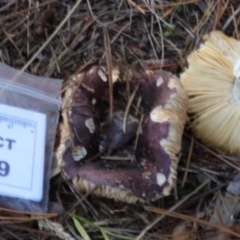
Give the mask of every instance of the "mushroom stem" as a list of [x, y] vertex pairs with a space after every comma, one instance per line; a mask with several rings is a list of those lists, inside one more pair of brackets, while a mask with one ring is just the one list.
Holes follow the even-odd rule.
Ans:
[[240, 105], [240, 79], [238, 79], [240, 78], [236, 79], [233, 87], [233, 96], [239, 105]]
[[233, 73], [235, 78], [235, 82], [233, 88], [233, 95], [238, 104], [240, 105], [240, 60], [239, 58], [234, 66]]

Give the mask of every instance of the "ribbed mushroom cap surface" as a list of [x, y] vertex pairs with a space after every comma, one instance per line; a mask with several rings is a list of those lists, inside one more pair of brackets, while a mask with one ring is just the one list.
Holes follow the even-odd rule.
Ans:
[[237, 72], [239, 68], [238, 60], [240, 57], [240, 42], [223, 34], [222, 32], [214, 31], [204, 37], [206, 41], [195, 51], [188, 57], [188, 68], [182, 73], [180, 78], [183, 86], [187, 91], [189, 99], [189, 113], [191, 117], [193, 130], [196, 136], [211, 147], [232, 154], [240, 154], [240, 126], [239, 122], [240, 118], [240, 102], [238, 96], [240, 95], [233, 93], [233, 89], [238, 73], [235, 75], [237, 65]]

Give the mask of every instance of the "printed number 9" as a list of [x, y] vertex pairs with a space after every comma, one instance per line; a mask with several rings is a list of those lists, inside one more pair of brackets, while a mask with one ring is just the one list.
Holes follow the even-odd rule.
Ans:
[[8, 163], [4, 161], [0, 161], [0, 177], [3, 176], [4, 177], [8, 175], [10, 170], [10, 167]]

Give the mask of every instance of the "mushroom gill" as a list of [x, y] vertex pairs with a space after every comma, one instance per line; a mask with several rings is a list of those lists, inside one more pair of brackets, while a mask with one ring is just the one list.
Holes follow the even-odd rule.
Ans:
[[215, 149], [221, 151], [232, 154], [240, 155], [240, 124], [238, 124], [240, 117], [240, 42], [233, 38], [227, 36], [223, 33], [219, 31], [214, 31], [204, 37], [205, 42], [187, 58], [188, 68], [181, 74], [180, 79], [183, 86], [187, 91], [189, 99], [189, 114], [191, 117], [191, 124], [196, 137]]

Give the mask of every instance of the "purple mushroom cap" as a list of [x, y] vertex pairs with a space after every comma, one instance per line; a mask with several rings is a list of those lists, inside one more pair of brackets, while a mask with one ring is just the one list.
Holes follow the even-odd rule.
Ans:
[[[74, 77], [69, 83], [65, 93], [62, 113], [63, 117], [63, 122], [61, 126], [61, 142], [57, 154], [59, 162], [61, 162], [63, 171], [73, 182], [76, 188], [101, 196], [132, 203], [138, 201], [142, 201], [155, 200], [163, 196], [169, 195], [176, 179], [178, 162], [178, 155], [181, 149], [182, 134], [187, 118], [187, 108], [188, 104], [187, 95], [182, 87], [178, 78], [170, 73], [160, 70], [151, 71], [149, 70], [131, 71], [131, 86], [139, 85], [137, 93], [142, 98], [141, 105], [145, 116], [139, 131], [137, 148], [135, 154], [136, 161], [132, 163], [113, 164], [111, 161], [107, 161], [100, 158], [90, 161], [86, 160], [99, 154], [100, 117], [104, 112], [104, 108], [105, 94], [108, 90], [108, 79], [102, 67], [95, 66], [86, 72]], [[138, 127], [139, 121], [133, 121], [127, 125], [127, 129], [125, 133], [121, 130], [121, 125], [115, 118], [110, 124], [107, 136], [109, 144], [108, 148], [116, 148], [121, 147], [131, 139], [136, 133]]]

